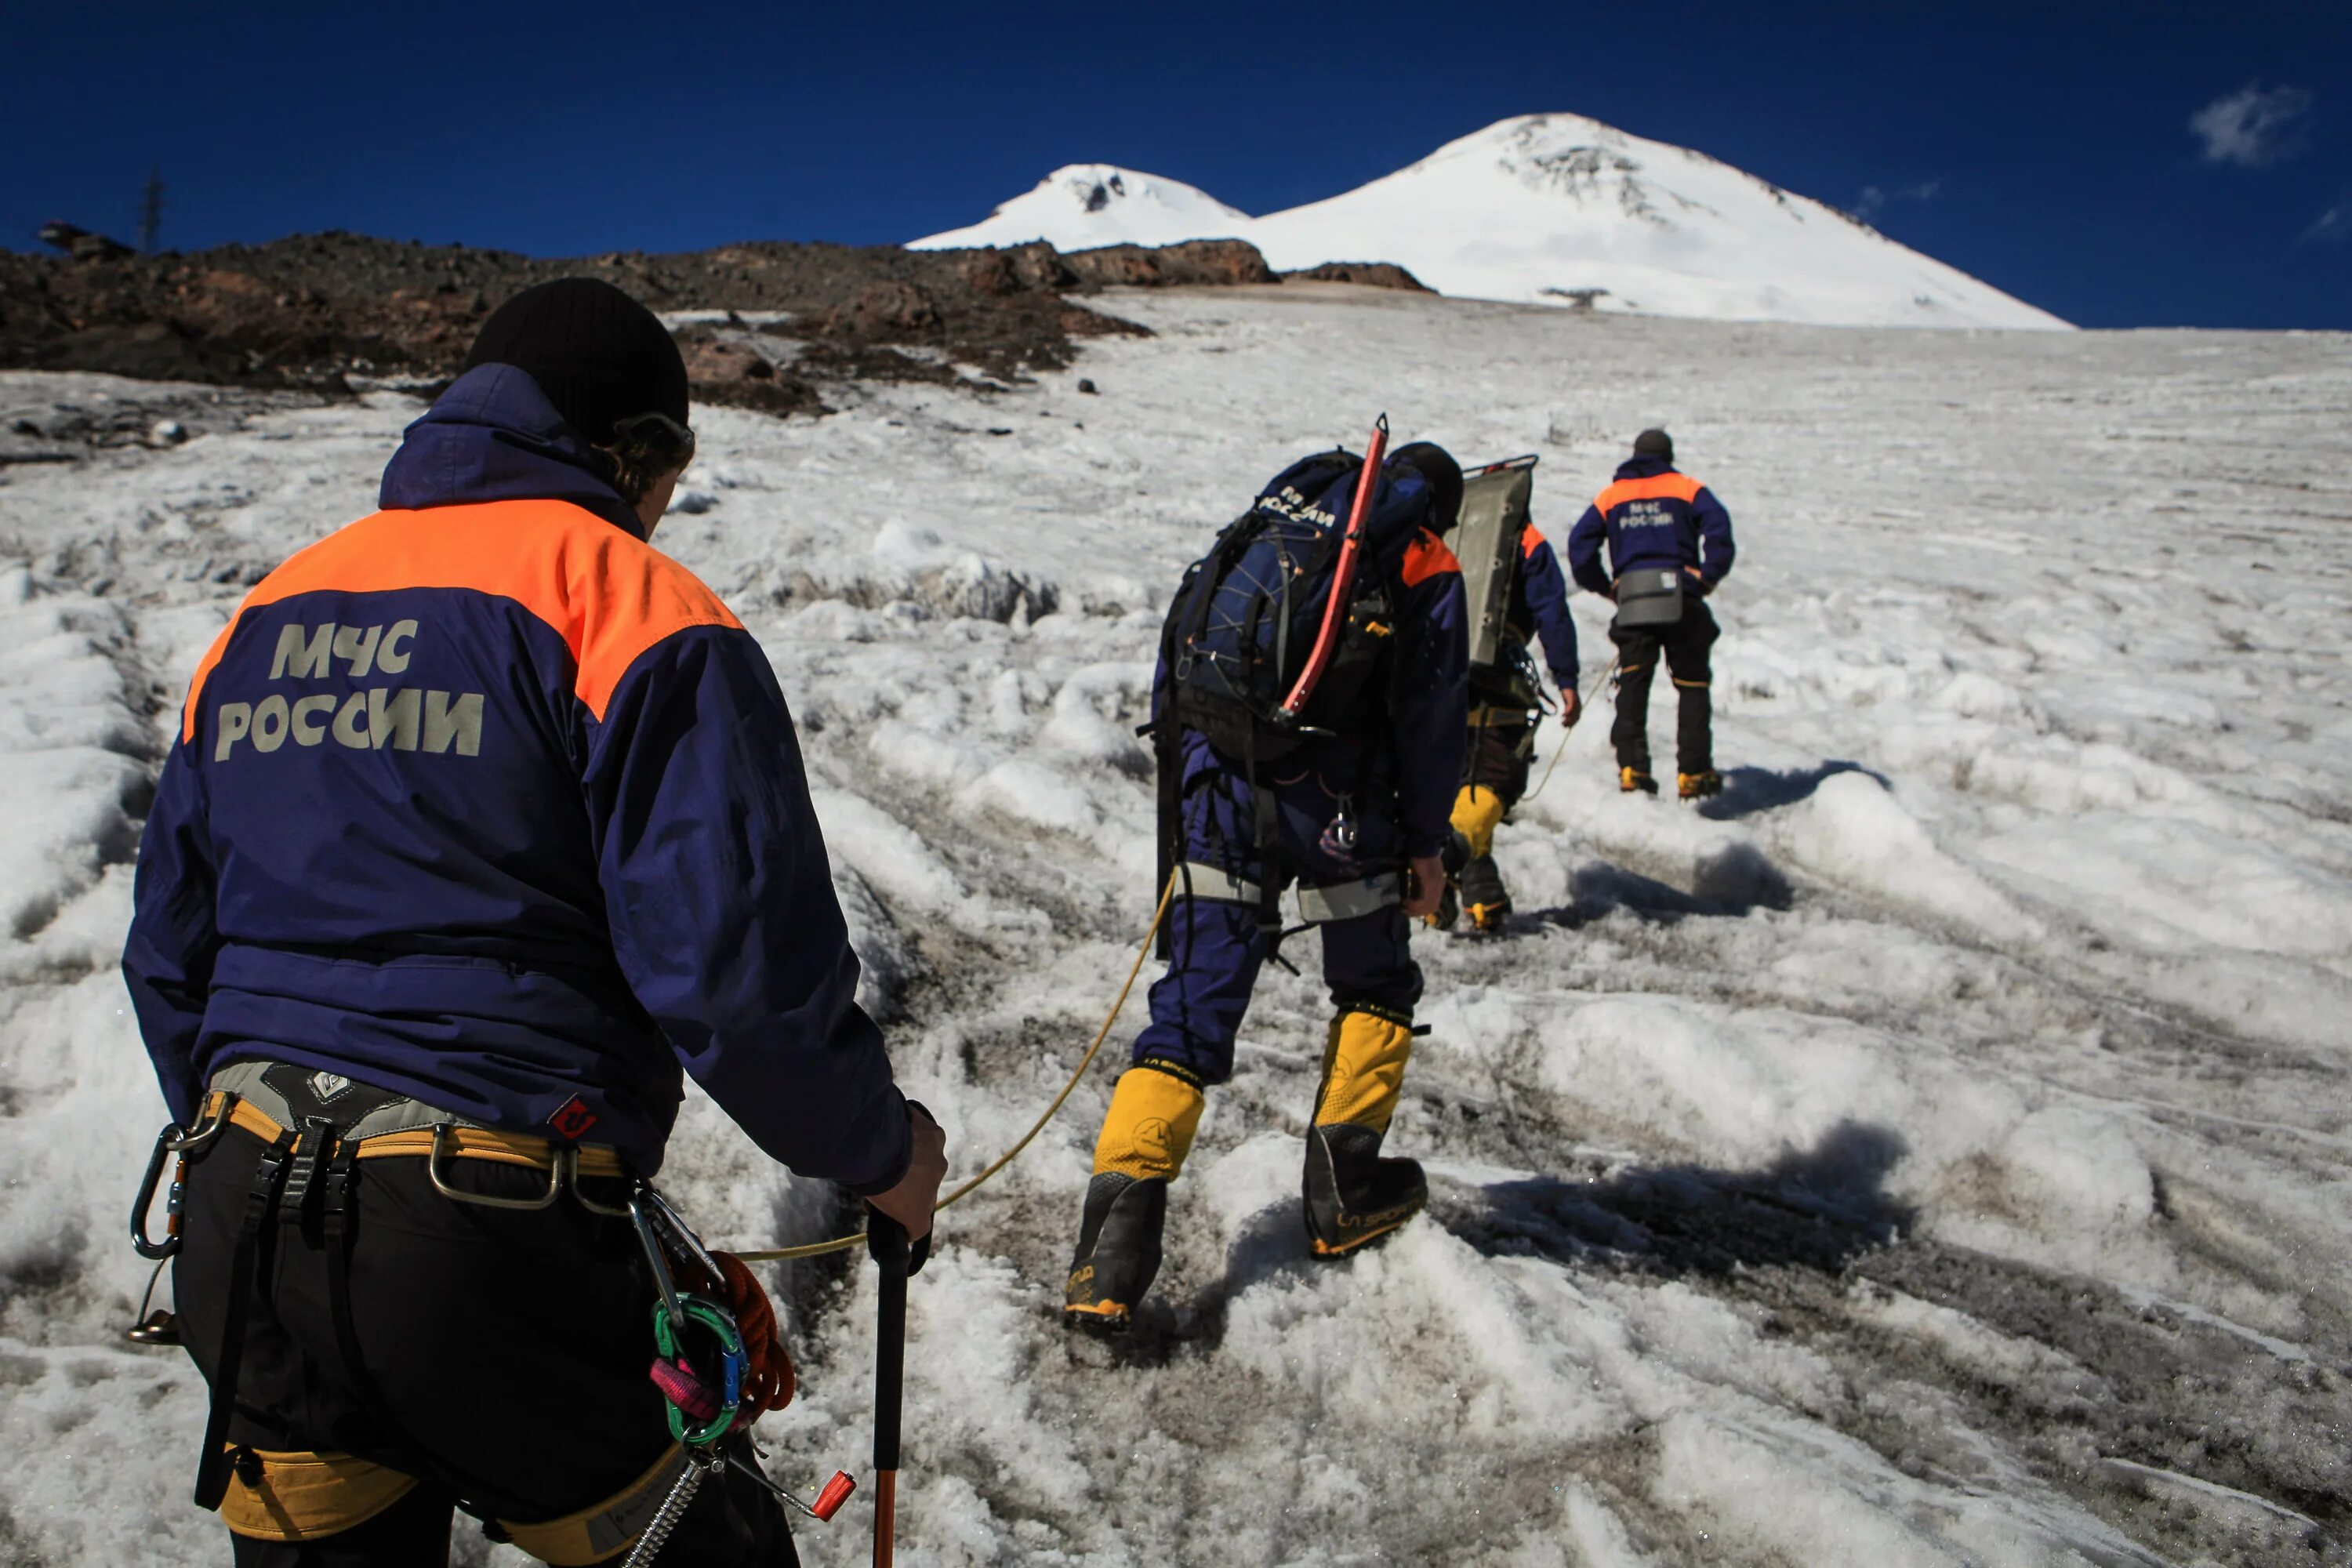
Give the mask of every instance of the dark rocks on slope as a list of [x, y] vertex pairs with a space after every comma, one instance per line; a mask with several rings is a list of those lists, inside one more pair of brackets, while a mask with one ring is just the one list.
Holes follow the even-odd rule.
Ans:
[[1281, 281], [1254, 245], [1239, 240], [1201, 240], [1154, 247], [1122, 244], [1071, 253], [1063, 258], [1082, 281], [1096, 286], [1171, 287], [1272, 284]]
[[1314, 268], [1281, 273], [1282, 280], [1323, 281], [1427, 293], [1434, 292], [1423, 284], [1407, 269], [1397, 264], [1383, 262], [1328, 262]]
[[1066, 256], [1043, 242], [995, 250], [925, 251], [760, 241], [678, 255], [623, 252], [568, 260], [331, 232], [192, 254], [150, 257], [79, 246], [73, 259], [0, 252], [0, 367], [93, 371], [145, 378], [346, 394], [357, 379], [429, 388], [453, 375], [481, 321], [496, 304], [528, 285], [567, 275], [598, 276], [626, 289], [657, 311], [757, 311], [785, 318], [760, 330], [801, 344], [797, 357], [770, 357], [692, 326], [679, 331], [697, 399], [784, 412], [820, 412], [827, 379], [955, 380], [962, 365], [1001, 383], [1069, 365], [1081, 338], [1147, 331], [1071, 299], [1105, 288], [1279, 282], [1255, 247], [1241, 241], [1202, 241], [1151, 249], [1124, 245]]

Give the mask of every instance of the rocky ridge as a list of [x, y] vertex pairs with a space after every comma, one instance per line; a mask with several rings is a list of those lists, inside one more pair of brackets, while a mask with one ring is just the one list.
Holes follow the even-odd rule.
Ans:
[[868, 379], [1009, 384], [1069, 363], [1078, 340], [1147, 331], [1081, 302], [1104, 288], [1277, 284], [1281, 279], [1249, 243], [1211, 239], [1158, 247], [1121, 245], [1066, 254], [1043, 243], [997, 249], [914, 252], [897, 247], [756, 241], [697, 252], [546, 259], [457, 245], [432, 247], [331, 232], [155, 258], [86, 246], [66, 258], [0, 253], [0, 368], [89, 371], [151, 379], [343, 394], [384, 384], [427, 389], [453, 374], [480, 322], [503, 299], [533, 283], [573, 274], [605, 278], [674, 321], [698, 399], [789, 414], [824, 411], [826, 384]]

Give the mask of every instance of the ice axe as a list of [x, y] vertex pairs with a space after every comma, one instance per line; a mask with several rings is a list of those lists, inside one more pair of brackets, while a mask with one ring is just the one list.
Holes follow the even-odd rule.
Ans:
[[875, 1496], [876, 1516], [873, 1557], [874, 1568], [889, 1568], [894, 1557], [896, 1483], [899, 1461], [908, 1281], [928, 1257], [929, 1237], [912, 1246], [903, 1225], [869, 1205], [866, 1248], [879, 1269], [873, 1463], [876, 1473]]

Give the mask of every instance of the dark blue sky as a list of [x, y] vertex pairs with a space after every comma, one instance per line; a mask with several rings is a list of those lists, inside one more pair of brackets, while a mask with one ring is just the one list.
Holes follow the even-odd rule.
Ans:
[[752, 237], [892, 242], [976, 220], [1061, 163], [1105, 160], [1181, 179], [1254, 213], [1338, 194], [1507, 114], [1567, 110], [1702, 150], [1805, 195], [1868, 212], [1889, 235], [2082, 324], [2352, 328], [2352, 5], [1226, 5], [1026, 8], [984, 5], [511, 6], [478, 3], [381, 5], [11, 5], [1, 18], [0, 244], [24, 249], [50, 216], [129, 237], [149, 164], [160, 163], [169, 190], [163, 243], [181, 249], [329, 227], [558, 255], [695, 247]]

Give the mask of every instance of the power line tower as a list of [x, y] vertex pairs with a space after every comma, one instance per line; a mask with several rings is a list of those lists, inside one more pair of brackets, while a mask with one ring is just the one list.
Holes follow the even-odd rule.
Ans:
[[152, 255], [156, 248], [163, 204], [163, 185], [160, 173], [160, 165], [153, 165], [143, 189], [139, 223], [140, 248], [143, 254]]

